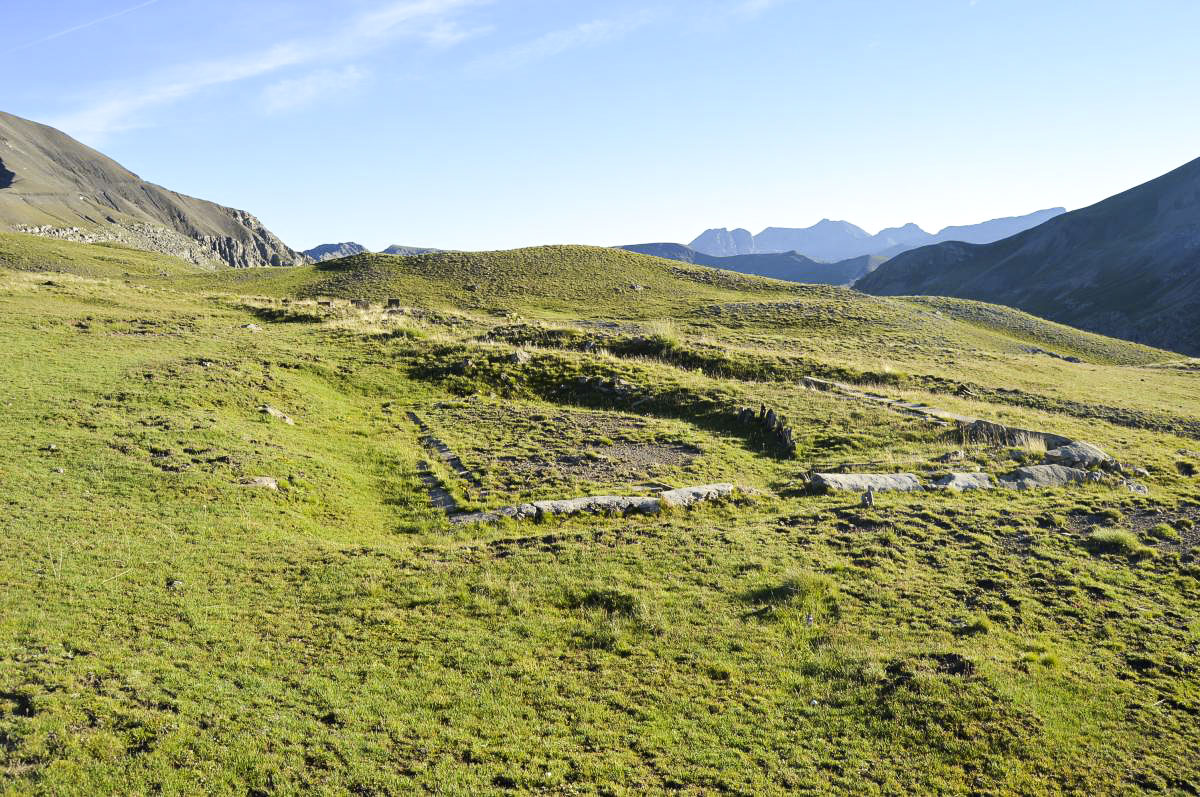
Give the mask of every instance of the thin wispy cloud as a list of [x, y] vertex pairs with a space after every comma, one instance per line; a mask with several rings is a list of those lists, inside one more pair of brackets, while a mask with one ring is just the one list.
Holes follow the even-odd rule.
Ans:
[[746, 16], [757, 16], [771, 9], [780, 6], [788, 0], [739, 0], [734, 5], [733, 10], [735, 14]]
[[537, 38], [472, 61], [467, 68], [471, 74], [484, 75], [516, 68], [556, 56], [575, 49], [599, 45], [622, 37], [648, 25], [660, 17], [662, 13], [651, 8], [627, 16], [595, 20], [567, 28], [549, 32]]
[[23, 51], [115, 19], [156, 4], [160, 0], [147, 0], [141, 3], [95, 19], [90, 20], [56, 32], [30, 42], [20, 45], [5, 52], [5, 55]]
[[359, 86], [369, 76], [364, 69], [356, 65], [348, 65], [341, 68], [320, 69], [300, 77], [281, 80], [266, 87], [263, 92], [264, 109], [270, 113], [276, 113], [296, 110], [314, 105], [324, 98], [333, 95], [343, 95]]
[[[401, 37], [417, 38], [435, 46], [448, 46], [470, 36], [453, 17], [467, 7], [484, 4], [490, 0], [406, 0], [392, 3], [351, 19], [342, 29], [316, 39], [301, 39], [280, 43], [255, 54], [183, 65], [159, 70], [159, 79], [112, 92], [53, 123], [77, 136], [96, 141], [112, 133], [140, 126], [146, 111], [193, 96], [207, 89], [267, 76], [291, 68], [358, 59]], [[344, 80], [354, 72], [332, 70], [277, 83], [273, 106], [269, 88], [265, 101], [269, 109], [281, 110], [288, 107], [288, 96], [312, 103], [320, 89], [337, 90], [336, 76]]]

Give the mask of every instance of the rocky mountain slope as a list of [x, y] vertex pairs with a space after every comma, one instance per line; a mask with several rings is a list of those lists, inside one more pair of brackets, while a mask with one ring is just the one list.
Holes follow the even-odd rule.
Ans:
[[303, 252], [303, 255], [313, 262], [323, 262], [364, 253], [369, 250], [363, 245], [353, 242], [324, 244]]
[[53, 128], [0, 112], [0, 228], [84, 243], [115, 242], [150, 251], [164, 252], [210, 268], [292, 265], [303, 258], [287, 246], [251, 214], [180, 194], [147, 182], [109, 158]]
[[392, 245], [381, 251], [382, 254], [405, 256], [410, 256], [436, 253], [446, 251], [440, 249], [432, 248], [416, 247], [400, 245]]
[[795, 252], [742, 255], [726, 257], [715, 257], [680, 244], [668, 243], [654, 243], [618, 247], [627, 251], [742, 273], [808, 284], [850, 285], [879, 266], [880, 258], [863, 256], [833, 263], [818, 262]]
[[991, 220], [973, 225], [947, 227], [934, 235], [911, 223], [898, 227], [885, 229], [874, 235], [849, 222], [824, 220], [808, 228], [790, 228], [770, 227], [755, 236], [745, 229], [710, 229], [693, 241], [690, 247], [710, 256], [728, 257], [740, 255], [797, 252], [815, 260], [832, 262], [868, 255], [893, 256], [918, 247], [949, 241], [964, 241], [974, 243], [990, 243], [1038, 225], [1065, 212], [1065, 208], [1053, 208], [1022, 216]]
[[1200, 354], [1200, 179], [1200, 158], [1160, 178], [1089, 207], [1058, 217], [1036, 228], [988, 245], [945, 243], [902, 254], [856, 285], [860, 290], [881, 295], [924, 294], [972, 298], [1016, 307], [1040, 316], [1081, 328], [1191, 354]]

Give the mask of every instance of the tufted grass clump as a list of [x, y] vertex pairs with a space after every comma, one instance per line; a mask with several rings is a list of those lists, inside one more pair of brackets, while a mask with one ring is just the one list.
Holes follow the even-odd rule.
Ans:
[[1049, 669], [1057, 669], [1061, 667], [1061, 658], [1048, 642], [1040, 641], [1025, 646], [1025, 652], [1021, 658], [1021, 663], [1027, 671], [1037, 666]]
[[972, 618], [965, 624], [956, 629], [955, 633], [960, 636], [975, 636], [988, 634], [992, 632], [994, 628], [993, 622], [985, 615], [981, 614]]
[[1149, 529], [1148, 533], [1152, 538], [1168, 542], [1179, 542], [1181, 539], [1179, 532], [1172, 526], [1166, 523], [1160, 523]]
[[760, 613], [769, 614], [786, 609], [797, 610], [813, 617], [835, 617], [839, 614], [837, 585], [828, 575], [799, 571], [793, 571], [778, 581], [768, 582], [744, 594], [745, 601], [760, 606]]
[[1045, 528], [1056, 529], [1062, 529], [1067, 527], [1068, 521], [1067, 517], [1061, 513], [1047, 512], [1040, 515], [1038, 518], [1039, 525]]
[[638, 620], [643, 613], [641, 603], [637, 596], [624, 591], [608, 588], [596, 588], [572, 593], [568, 596], [567, 603], [568, 608], [574, 609], [597, 610], [612, 616]]
[[1094, 529], [1084, 541], [1084, 546], [1092, 553], [1098, 555], [1108, 554], [1123, 555], [1132, 559], [1147, 558], [1153, 556], [1153, 550], [1139, 541], [1136, 535], [1126, 529]]
[[676, 325], [671, 319], [656, 319], [645, 325], [648, 336], [652, 341], [656, 343], [664, 350], [678, 349], [683, 347], [683, 338]]

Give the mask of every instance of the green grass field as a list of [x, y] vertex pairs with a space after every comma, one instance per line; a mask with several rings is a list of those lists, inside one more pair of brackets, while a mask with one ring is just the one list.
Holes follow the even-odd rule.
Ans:
[[[560, 247], [504, 253], [355, 258], [315, 267], [209, 273], [145, 252], [0, 235], [0, 448], [0, 790], [7, 794], [654, 794], [1089, 794], [1200, 791], [1200, 529], [1200, 369], [1195, 362], [976, 303], [875, 298], [840, 289], [772, 282], [608, 250]], [[811, 496], [805, 479], [812, 470], [913, 472], [928, 480], [952, 468], [1000, 473], [1036, 459], [1038, 451], [962, 443], [933, 423], [801, 386], [803, 376], [837, 379], [880, 394], [1094, 442], [1146, 474], [1147, 497], [1103, 485], [1030, 492], [880, 494], [872, 509], [852, 495]], [[464, 510], [490, 510], [529, 500], [649, 491], [716, 482], [744, 487], [737, 500], [656, 515], [456, 526], [430, 502], [435, 482]], [[787, 416], [798, 443], [792, 459], [729, 418], [728, 409], [763, 404]], [[453, 451], [469, 477], [437, 454], [427, 435]], [[247, 486], [267, 476], [279, 489]]]

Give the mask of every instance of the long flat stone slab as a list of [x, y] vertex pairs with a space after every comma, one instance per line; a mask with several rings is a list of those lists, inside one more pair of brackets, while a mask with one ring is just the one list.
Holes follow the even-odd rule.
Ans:
[[979, 472], [970, 472], [968, 473], [952, 473], [937, 480], [933, 485], [936, 489], [951, 491], [991, 490], [997, 487], [990, 474]]
[[594, 496], [569, 499], [540, 501], [486, 512], [455, 515], [449, 519], [457, 525], [497, 522], [503, 519], [543, 521], [552, 518], [569, 517], [586, 514], [614, 516], [659, 514], [665, 507], [687, 507], [731, 497], [738, 489], [732, 484], [723, 483], [666, 491], [656, 496]]
[[1000, 487], [1021, 490], [1059, 488], [1091, 483], [1100, 483], [1104, 480], [1101, 474], [1059, 465], [1038, 465], [1020, 468], [999, 478]]
[[664, 505], [672, 507], [689, 507], [699, 503], [714, 501], [732, 496], [737, 488], [731, 483], [718, 484], [678, 489], [660, 493], [659, 498]]
[[917, 476], [910, 474], [814, 474], [812, 484], [816, 489], [827, 492], [839, 492], [843, 491], [864, 492], [871, 490], [878, 492], [886, 492], [890, 491], [909, 492], [921, 491], [923, 488]]

